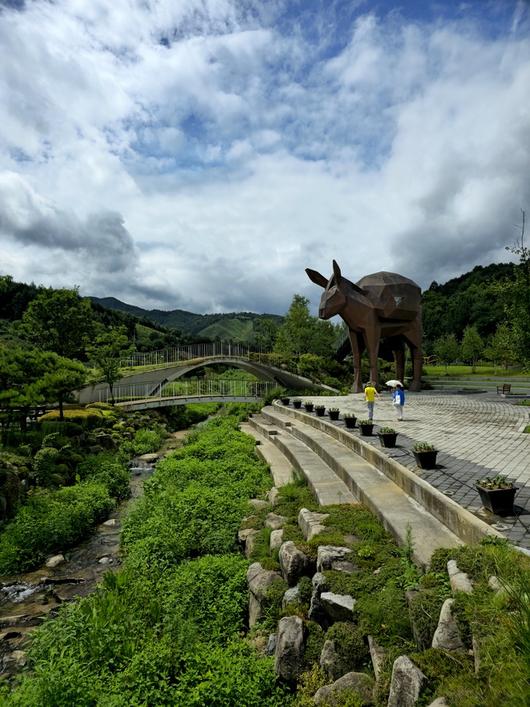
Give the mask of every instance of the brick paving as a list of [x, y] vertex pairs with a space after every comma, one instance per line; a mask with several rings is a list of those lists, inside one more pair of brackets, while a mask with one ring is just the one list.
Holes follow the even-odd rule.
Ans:
[[[399, 432], [398, 447], [384, 451], [420, 475], [435, 487], [506, 535], [511, 542], [530, 551], [530, 434], [523, 434], [523, 430], [530, 422], [530, 407], [514, 406], [509, 399], [502, 399], [491, 394], [453, 394], [436, 391], [426, 391], [421, 393], [407, 393], [404, 421], [397, 421], [389, 393], [384, 393], [375, 403], [374, 422], [377, 426], [391, 426]], [[514, 516], [498, 517], [483, 509], [475, 485], [480, 478], [502, 474], [515, 483], [519, 490], [516, 496]], [[363, 394], [344, 396], [328, 396], [317, 399], [328, 407], [338, 407], [342, 413], [350, 411], [362, 419], [367, 417]], [[436, 470], [422, 470], [417, 468], [411, 449], [415, 441], [425, 441], [434, 444], [439, 451]], [[365, 441], [379, 447], [378, 437], [362, 437]], [[340, 421], [334, 424], [345, 425]]]

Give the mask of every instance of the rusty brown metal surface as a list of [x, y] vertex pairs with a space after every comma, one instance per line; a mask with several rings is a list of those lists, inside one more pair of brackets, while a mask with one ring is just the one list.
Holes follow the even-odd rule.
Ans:
[[413, 377], [409, 390], [421, 390], [422, 360], [422, 345], [421, 288], [411, 280], [396, 273], [380, 272], [368, 275], [354, 283], [343, 277], [337, 263], [333, 260], [333, 273], [329, 279], [314, 270], [307, 268], [306, 272], [310, 280], [324, 289], [319, 306], [319, 317], [325, 320], [338, 314], [347, 325], [352, 350], [355, 376], [354, 383], [354, 392], [362, 392], [361, 369], [360, 365], [362, 353], [366, 350], [369, 358], [371, 380], [378, 384], [378, 356], [381, 339], [388, 344], [393, 352], [395, 363], [396, 378], [402, 381], [404, 376], [405, 347], [409, 347], [413, 364]]

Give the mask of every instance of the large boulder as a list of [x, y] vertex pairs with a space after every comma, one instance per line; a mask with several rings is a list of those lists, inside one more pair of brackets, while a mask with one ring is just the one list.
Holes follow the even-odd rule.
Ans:
[[317, 555], [317, 562], [316, 566], [317, 572], [322, 572], [326, 570], [334, 569], [333, 564], [337, 562], [342, 562], [351, 556], [352, 550], [346, 547], [326, 545], [318, 546]]
[[326, 623], [326, 616], [320, 598], [322, 592], [326, 591], [328, 587], [327, 579], [323, 573], [316, 572], [312, 579], [312, 593], [308, 615], [309, 619], [323, 625]]
[[338, 621], [353, 621], [353, 616], [354, 608], [356, 601], [351, 595], [341, 595], [330, 592], [322, 592], [320, 596], [321, 605], [325, 613], [331, 622]]
[[442, 606], [439, 619], [438, 625], [434, 634], [432, 642], [432, 647], [450, 651], [466, 650], [458, 627], [457, 622], [452, 613], [452, 608], [454, 603], [454, 599], [447, 599]]
[[406, 656], [400, 656], [394, 661], [392, 673], [389, 697], [387, 707], [413, 707], [417, 702], [422, 690], [426, 684], [427, 678], [417, 666]]
[[282, 544], [279, 551], [279, 561], [282, 574], [284, 578], [291, 587], [295, 584], [301, 576], [311, 573], [311, 563], [308, 557], [300, 550], [296, 547], [295, 543], [291, 541], [287, 541]]
[[349, 672], [341, 677], [332, 684], [321, 687], [314, 695], [313, 700], [316, 705], [324, 705], [331, 707], [341, 703], [341, 695], [346, 691], [352, 691], [359, 694], [362, 700], [362, 704], [367, 706], [373, 704], [373, 697], [372, 699], [374, 684], [373, 679], [365, 673]]
[[269, 511], [265, 519], [265, 527], [269, 528], [273, 530], [277, 530], [283, 527], [287, 520], [286, 517]]
[[280, 550], [279, 549], [283, 543], [283, 538], [284, 532], [283, 528], [271, 531], [269, 543], [270, 543], [270, 551], [276, 550]]
[[352, 660], [345, 652], [341, 651], [336, 641], [327, 639], [324, 643], [319, 660], [320, 666], [329, 679], [336, 680], [344, 675], [353, 669]]
[[323, 514], [310, 511], [305, 508], [299, 510], [298, 519], [298, 524], [306, 540], [310, 540], [317, 535], [326, 529], [322, 522], [329, 517], [329, 514]]
[[268, 598], [268, 594], [273, 586], [278, 583], [282, 583], [285, 586], [281, 577], [277, 572], [264, 569], [259, 562], [255, 562], [250, 565], [247, 571], [247, 581], [249, 589], [249, 626], [252, 628], [262, 615], [264, 604]]
[[275, 652], [275, 671], [278, 676], [285, 681], [291, 683], [295, 682], [302, 671], [303, 667], [304, 635], [304, 628], [302, 619], [297, 616], [289, 616], [281, 618], [278, 624], [277, 640]]
[[449, 560], [447, 564], [447, 569], [449, 577], [451, 588], [454, 593], [459, 591], [467, 593], [473, 593], [473, 587], [470, 579], [468, 575], [459, 569], [455, 560]]

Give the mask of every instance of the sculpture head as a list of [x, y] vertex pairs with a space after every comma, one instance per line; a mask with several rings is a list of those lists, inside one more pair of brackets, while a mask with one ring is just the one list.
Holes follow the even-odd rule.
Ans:
[[352, 283], [341, 275], [340, 269], [335, 259], [333, 262], [333, 273], [329, 280], [327, 279], [317, 271], [306, 268], [306, 272], [311, 281], [324, 288], [319, 307], [319, 317], [326, 320], [342, 312], [346, 307], [348, 303], [348, 298], [352, 300], [352, 294], [359, 294], [364, 296], [362, 289]]

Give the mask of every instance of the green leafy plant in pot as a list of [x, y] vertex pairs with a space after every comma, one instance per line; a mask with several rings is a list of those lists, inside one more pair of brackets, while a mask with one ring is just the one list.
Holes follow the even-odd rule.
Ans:
[[357, 417], [353, 414], [351, 413], [347, 413], [343, 415], [344, 419], [344, 420], [346, 428], [352, 429], [355, 428], [356, 424]]
[[373, 430], [374, 425], [372, 420], [364, 419], [366, 420], [360, 420], [359, 422], [359, 426], [361, 433], [361, 435], [366, 436], [372, 436]]
[[338, 420], [340, 415], [340, 411], [339, 408], [329, 408], [328, 410], [328, 414], [331, 420]]
[[325, 412], [326, 409], [324, 405], [316, 405], [315, 408], [316, 415], [321, 417], [324, 416]]
[[488, 510], [496, 515], [505, 516], [514, 514], [514, 499], [518, 488], [503, 475], [498, 475], [494, 477], [488, 477], [481, 479], [477, 482], [476, 487], [479, 493], [483, 506]]
[[304, 402], [304, 407], [307, 412], [313, 412], [314, 406], [313, 402], [307, 401], [309, 402]]
[[396, 430], [390, 427], [381, 427], [378, 431], [378, 436], [380, 440], [381, 445], [386, 448], [394, 448], [396, 444], [397, 434]]
[[412, 451], [418, 466], [423, 469], [432, 469], [436, 467], [436, 462], [438, 451], [431, 443], [425, 442], [417, 442], [412, 446]]

